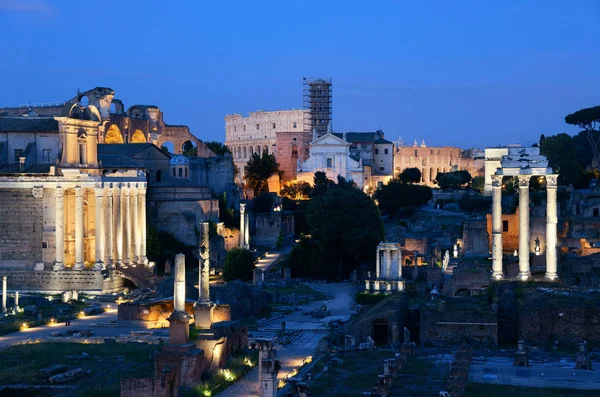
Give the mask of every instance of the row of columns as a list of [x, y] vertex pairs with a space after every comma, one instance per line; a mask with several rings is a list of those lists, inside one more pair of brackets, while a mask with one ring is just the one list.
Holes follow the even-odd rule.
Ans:
[[[95, 199], [95, 269], [101, 269], [106, 266], [134, 264], [146, 264], [146, 187], [130, 186], [130, 184], [125, 184], [117, 187], [94, 187]], [[55, 188], [56, 212], [55, 228], [56, 248], [54, 270], [64, 269], [65, 237], [65, 221], [64, 202], [65, 188], [59, 187]], [[84, 187], [78, 186], [74, 187], [75, 197], [75, 270], [83, 270], [84, 264]]]
[[[557, 174], [546, 175], [547, 206], [546, 225], [546, 271], [545, 278], [552, 281], [557, 280], [557, 255], [556, 251], [557, 241]], [[519, 270], [518, 279], [525, 281], [531, 278], [530, 266], [529, 227], [529, 182], [532, 175], [519, 175], [519, 252]], [[498, 280], [503, 278], [503, 254], [502, 233], [503, 229], [501, 200], [502, 196], [502, 181], [503, 175], [492, 175], [492, 261], [492, 278]]]
[[[395, 279], [400, 279], [402, 275], [402, 257], [400, 248], [397, 244], [391, 243], [380, 243], [377, 248], [376, 255], [376, 278]], [[393, 264], [397, 264], [394, 269]], [[383, 255], [383, 261], [381, 260]]]

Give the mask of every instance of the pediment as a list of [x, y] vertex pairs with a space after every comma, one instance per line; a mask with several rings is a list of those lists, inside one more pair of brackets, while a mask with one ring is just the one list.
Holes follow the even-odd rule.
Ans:
[[330, 133], [328, 133], [315, 140], [310, 143], [311, 146], [326, 145], [338, 145], [349, 146], [350, 144], [342, 139], [337, 137]]

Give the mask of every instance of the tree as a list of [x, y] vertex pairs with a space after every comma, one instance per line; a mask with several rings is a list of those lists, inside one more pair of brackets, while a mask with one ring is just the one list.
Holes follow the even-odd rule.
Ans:
[[310, 193], [312, 189], [309, 183], [304, 181], [292, 181], [284, 185], [280, 192], [281, 196], [295, 201], [308, 199]]
[[264, 192], [268, 192], [268, 179], [272, 176], [280, 172], [279, 167], [274, 154], [269, 154], [265, 151], [263, 151], [262, 156], [254, 152], [252, 156], [245, 167], [246, 175], [246, 179], [248, 186], [254, 190], [255, 196], [259, 195]]
[[401, 174], [399, 176], [400, 181], [404, 183], [419, 183], [421, 180], [421, 171], [417, 168], [408, 168], [403, 170]]
[[272, 208], [273, 208], [274, 200], [271, 194], [267, 192], [265, 192], [254, 198], [253, 203], [253, 211], [256, 213], [266, 213], [271, 212]]
[[182, 155], [187, 156], [197, 156], [197, 149], [192, 142], [188, 140], [184, 143], [183, 148]]
[[407, 213], [414, 212], [414, 208], [424, 205], [433, 198], [433, 194], [431, 188], [425, 186], [409, 184], [405, 184], [398, 179], [394, 179], [375, 192], [375, 197], [382, 212], [392, 217], [396, 216], [401, 209]]
[[442, 173], [438, 173], [436, 177], [435, 181], [441, 189], [452, 189], [456, 190], [466, 186], [471, 180], [471, 176], [469, 172], [464, 170], [459, 170], [461, 171], [457, 171]]
[[220, 142], [214, 141], [208, 141], [203, 143], [214, 153], [219, 156], [223, 156], [226, 154], [232, 155], [231, 151], [227, 146]]
[[328, 179], [326, 174], [320, 171], [314, 172], [313, 183], [313, 188], [311, 192], [311, 197], [315, 197], [324, 194], [328, 189], [332, 181]]
[[596, 170], [600, 169], [600, 155], [599, 151], [600, 141], [600, 132], [595, 128], [600, 126], [600, 106], [596, 106], [589, 108], [585, 108], [566, 116], [564, 121], [568, 124], [575, 125], [585, 130], [587, 140], [591, 148], [593, 154], [591, 163], [591, 167]]
[[235, 248], [228, 251], [225, 258], [223, 277], [225, 281], [230, 281], [238, 279], [245, 280], [251, 280], [253, 277], [253, 271], [255, 267], [255, 261], [252, 252], [243, 248]]
[[219, 197], [218, 206], [219, 204], [219, 221], [223, 222], [226, 227], [231, 228], [237, 228], [239, 224], [239, 218], [237, 221], [234, 214], [235, 212], [232, 208], [228, 208], [227, 201], [227, 197], [224, 191]]
[[[583, 177], [583, 170], [585, 166], [584, 162], [591, 157], [583, 155], [578, 156], [577, 152], [575, 139], [566, 133], [561, 133], [556, 135], [547, 137], [542, 141], [541, 152], [548, 160], [549, 166], [560, 175], [558, 181], [560, 185], [568, 185], [572, 184], [576, 186], [581, 186]], [[582, 163], [578, 162], [583, 159]]]
[[293, 277], [296, 278], [300, 277], [305, 278], [328, 279], [335, 279], [337, 272], [336, 267], [328, 265], [324, 259], [325, 253], [321, 244], [316, 240], [305, 235], [301, 235], [299, 243], [295, 244], [286, 260], [286, 264], [291, 268]]
[[475, 191], [480, 192], [478, 193], [483, 193], [485, 186], [485, 177], [481, 176], [475, 176], [471, 181], [471, 188]]
[[342, 280], [361, 260], [370, 259], [378, 244], [384, 237], [383, 225], [376, 205], [366, 194], [357, 189], [339, 189], [330, 189], [325, 193], [314, 198], [308, 203], [306, 211], [306, 218], [311, 236], [320, 244], [324, 251], [324, 263], [328, 266], [337, 265], [337, 277]]

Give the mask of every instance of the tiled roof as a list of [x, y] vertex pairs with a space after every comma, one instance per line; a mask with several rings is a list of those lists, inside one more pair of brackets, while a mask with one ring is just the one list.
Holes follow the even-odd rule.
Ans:
[[24, 171], [23, 172], [19, 171], [19, 163], [10, 163], [12, 164], [7, 164], [1, 167], [0, 168], [0, 174], [46, 174], [50, 172], [50, 164], [35, 164], [31, 166]]
[[[134, 160], [127, 156], [119, 154], [102, 154], [98, 153], [98, 160], [100, 160], [103, 168], [126, 168], [143, 169], [146, 167], [139, 162]], [[113, 146], [121, 146], [116, 144]]]
[[149, 148], [156, 148], [157, 150], [161, 150], [151, 143], [129, 143], [127, 144], [98, 144], [97, 147], [98, 155], [109, 154], [118, 154], [130, 157], [135, 155]]
[[[361, 142], [373, 142], [376, 136], [376, 132], [345, 132], [346, 137], [346, 141], [350, 143]], [[334, 133], [332, 134], [339, 138], [344, 139], [344, 133]]]
[[53, 118], [46, 117], [42, 118], [34, 118], [17, 117], [13, 118], [0, 118], [0, 132], [58, 132], [58, 122]]
[[178, 187], [176, 186], [187, 187], [204, 187], [201, 184], [191, 179], [185, 178], [175, 178], [170, 176], [166, 177], [162, 177], [161, 181], [153, 183], [153, 186], [160, 187], [169, 187], [173, 186]]
[[372, 143], [377, 144], [391, 144], [393, 143], [382, 138], [380, 138], [376, 140]]

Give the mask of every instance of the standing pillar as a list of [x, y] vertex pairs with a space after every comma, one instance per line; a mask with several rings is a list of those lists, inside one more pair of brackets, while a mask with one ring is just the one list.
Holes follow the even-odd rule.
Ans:
[[15, 307], [19, 307], [19, 291], [15, 291], [14, 298], [14, 305]]
[[122, 209], [121, 200], [122, 195], [121, 192], [121, 188], [116, 187], [114, 190], [114, 224], [115, 236], [114, 240], [115, 244], [116, 258], [116, 265], [123, 265], [123, 213]]
[[240, 247], [243, 248], [247, 248], [245, 245], [246, 240], [245, 235], [246, 230], [245, 225], [246, 220], [245, 218], [246, 208], [246, 204], [244, 203], [240, 203]]
[[213, 322], [213, 312], [214, 306], [210, 299], [209, 273], [210, 259], [209, 222], [201, 222], [201, 226], [199, 272], [199, 299], [195, 306], [195, 326], [204, 329], [211, 329]]
[[138, 204], [139, 200], [138, 189], [133, 187], [131, 190], [131, 210], [132, 208], [131, 224], [133, 228], [132, 232], [133, 234], [133, 249], [132, 262], [139, 263], [141, 255], [140, 246], [141, 239], [139, 219], [139, 208]]
[[131, 230], [130, 191], [129, 187], [125, 187], [121, 189], [122, 194], [121, 198], [121, 202], [123, 225], [123, 263], [127, 265], [131, 264]]
[[529, 254], [529, 185], [530, 175], [518, 175], [519, 185], [519, 265], [519, 271], [518, 278], [523, 281], [530, 279], [531, 275], [530, 271]]
[[2, 276], [2, 313], [6, 313], [7, 311], [7, 276]]
[[140, 247], [140, 257], [137, 261], [141, 264], [144, 265], [148, 264], [146, 253], [146, 235], [147, 231], [146, 220], [146, 187], [142, 187], [138, 189], [139, 205], [139, 227], [141, 236]]
[[381, 256], [379, 245], [376, 249], [376, 279], [379, 279], [380, 277], [380, 270], [381, 262], [380, 258]]
[[387, 279], [391, 278], [391, 252], [388, 247], [384, 252], [385, 270], [385, 277], [383, 277]]
[[398, 279], [402, 279], [402, 253], [400, 249], [397, 249], [397, 263]]
[[55, 192], [55, 262], [53, 268], [55, 270], [60, 270], [64, 269], [64, 189], [60, 187], [56, 187]]
[[175, 256], [174, 295], [174, 312], [185, 312], [185, 293], [186, 295], [185, 286], [185, 255], [180, 253]]
[[503, 250], [502, 233], [503, 229], [502, 222], [502, 206], [501, 202], [502, 186], [502, 175], [492, 175], [492, 254], [493, 261], [492, 268], [492, 279], [499, 280], [503, 278]]
[[552, 281], [558, 280], [557, 269], [557, 254], [556, 250], [557, 240], [557, 181], [558, 175], [546, 175], [547, 206], [546, 227], [546, 270], [545, 279]]
[[113, 268], [114, 266], [114, 247], [113, 243], [114, 239], [114, 226], [113, 213], [114, 209], [113, 206], [113, 188], [107, 188], [105, 194], [106, 192], [106, 205], [105, 212], [106, 216], [105, 229], [105, 263], [108, 267]]
[[101, 270], [104, 266], [104, 243], [105, 239], [104, 224], [104, 208], [103, 204], [104, 188], [100, 187], [101, 188], [95, 188], [95, 257], [95, 266], [94, 266], [96, 270], [100, 269]]
[[75, 259], [74, 270], [82, 270], [84, 266], [84, 200], [83, 196], [84, 192], [84, 188], [77, 186], [75, 189]]
[[189, 318], [190, 318], [185, 309], [185, 298], [186, 294], [185, 283], [185, 255], [181, 254], [177, 254], [175, 257], [174, 293], [174, 311], [168, 319], [170, 324], [169, 337], [169, 344], [176, 345], [185, 344], [189, 342]]
[[250, 222], [249, 213], [250, 212], [246, 211], [245, 216], [245, 230], [244, 234], [245, 242], [245, 247], [246, 249], [250, 249], [250, 243], [249, 245], [250, 237]]

